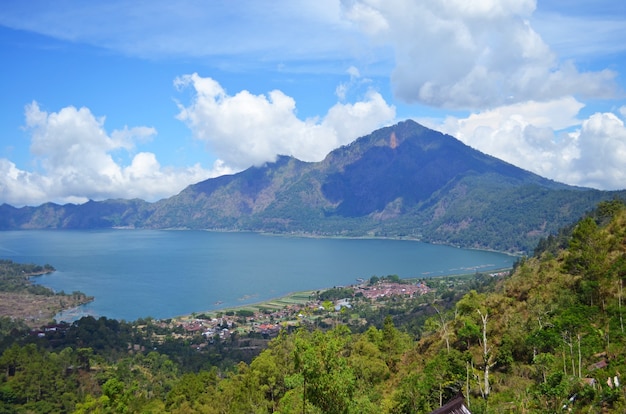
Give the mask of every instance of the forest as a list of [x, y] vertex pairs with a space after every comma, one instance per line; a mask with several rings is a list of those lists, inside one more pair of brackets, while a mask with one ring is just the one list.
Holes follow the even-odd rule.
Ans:
[[620, 201], [604, 202], [578, 222], [539, 242], [532, 256], [520, 258], [509, 276], [482, 278], [466, 285], [465, 293], [447, 292], [444, 282], [428, 303], [415, 304], [415, 309], [428, 310], [411, 320], [413, 313], [379, 308], [377, 321], [361, 327], [340, 323], [324, 328], [305, 326], [284, 330], [253, 357], [218, 340], [208, 352], [197, 353], [194, 344], [168, 339], [158, 346], [149, 341], [146, 329], [159, 329], [153, 321], [139, 321], [133, 324], [105, 319], [84, 318], [71, 325], [34, 334], [15, 321], [0, 318], [0, 413], [33, 413], [56, 412], [79, 413], [430, 413], [461, 392], [471, 413], [625, 412], [626, 400], [621, 372], [626, 372], [623, 281], [626, 277], [626, 206]]

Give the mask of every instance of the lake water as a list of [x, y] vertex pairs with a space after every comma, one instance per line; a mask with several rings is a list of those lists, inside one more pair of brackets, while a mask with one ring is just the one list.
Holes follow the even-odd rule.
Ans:
[[103, 230], [99, 231], [0, 231], [0, 257], [23, 263], [50, 264], [58, 270], [53, 274], [35, 278], [36, 282], [58, 291], [80, 291], [95, 297], [95, 301], [83, 307], [83, 313], [131, 321], [143, 317], [163, 318], [253, 303], [285, 295], [291, 292], [354, 284], [356, 279], [395, 274], [403, 278], [465, 273], [509, 267], [515, 261], [514, 257], [499, 253], [461, 249], [412, 241], [369, 239], [329, 239], [268, 236], [252, 233], [224, 233], [200, 231]]

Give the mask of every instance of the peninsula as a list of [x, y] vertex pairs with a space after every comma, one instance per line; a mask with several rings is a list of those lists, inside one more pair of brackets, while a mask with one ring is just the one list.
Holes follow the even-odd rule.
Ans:
[[21, 320], [31, 327], [38, 327], [52, 321], [57, 313], [91, 302], [94, 298], [77, 291], [70, 294], [62, 292], [56, 292], [46, 287], [32, 283], [31, 278], [51, 273], [56, 270], [50, 265], [21, 264], [8, 260], [0, 260], [0, 317], [7, 317], [13, 320]]

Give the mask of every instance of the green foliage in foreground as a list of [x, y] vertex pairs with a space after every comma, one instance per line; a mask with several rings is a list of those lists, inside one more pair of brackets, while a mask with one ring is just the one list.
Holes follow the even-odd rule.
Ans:
[[[626, 274], [626, 207], [620, 203], [605, 203], [593, 214], [563, 233], [559, 242], [544, 240], [534, 257], [521, 260], [512, 275], [498, 281], [490, 291], [471, 291], [449, 306], [442, 301], [428, 305], [433, 309], [416, 339], [395, 327], [389, 316], [379, 328], [371, 327], [357, 334], [342, 324], [326, 332], [301, 328], [292, 333], [283, 332], [249, 363], [240, 363], [231, 369], [207, 367], [184, 373], [172, 357], [153, 351], [134, 354], [121, 353], [107, 359], [98, 350], [78, 343], [62, 349], [46, 350], [35, 344], [9, 346], [0, 357], [0, 412], [157, 413], [429, 413], [461, 391], [466, 395], [472, 413], [624, 412], [626, 408], [622, 372], [626, 372], [626, 341], [623, 284]], [[108, 338], [115, 329], [130, 334], [114, 324], [92, 320], [93, 333], [103, 331]]]

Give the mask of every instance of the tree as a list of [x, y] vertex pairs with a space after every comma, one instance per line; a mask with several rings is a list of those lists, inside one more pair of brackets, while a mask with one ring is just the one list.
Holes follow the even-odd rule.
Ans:
[[473, 314], [480, 316], [478, 321], [481, 332], [481, 338], [479, 342], [481, 346], [482, 362], [482, 385], [479, 381], [479, 388], [484, 399], [488, 398], [491, 391], [490, 380], [490, 370], [495, 364], [495, 355], [488, 340], [488, 333], [489, 311], [484, 305], [487, 297], [483, 294], [478, 294], [476, 291], [472, 290], [461, 299], [457, 304], [457, 308], [461, 314], [471, 318]]
[[355, 379], [354, 374], [343, 354], [349, 333], [346, 327], [340, 326], [325, 334], [319, 331], [310, 334], [303, 330], [298, 331], [296, 339], [294, 354], [295, 368], [301, 374], [303, 391], [303, 408], [308, 401], [326, 413], [333, 414], [343, 414], [349, 411], [355, 387]]
[[453, 397], [461, 390], [466, 376], [466, 362], [459, 351], [453, 350], [450, 352], [440, 352], [428, 362], [424, 370], [425, 379], [429, 385], [430, 393], [430, 400], [440, 406]]
[[482, 334], [483, 356], [483, 377], [484, 381], [483, 396], [486, 400], [489, 396], [491, 391], [489, 376], [490, 368], [494, 366], [493, 358], [494, 354], [493, 354], [490, 346], [488, 345], [487, 336], [488, 311], [481, 311], [481, 309], [476, 309], [476, 310], [480, 316], [482, 324]]
[[268, 348], [253, 360], [250, 366], [257, 378], [261, 389], [265, 394], [265, 398], [272, 403], [272, 410], [277, 410], [280, 401], [288, 390], [288, 386], [285, 379], [294, 373], [294, 341], [293, 337], [288, 335], [283, 332], [269, 344]]
[[433, 306], [437, 314], [437, 317], [430, 318], [426, 320], [424, 326], [426, 330], [430, 329], [438, 333], [440, 337], [444, 340], [446, 345], [446, 349], [449, 354], [450, 350], [450, 337], [452, 333], [452, 329], [451, 325], [455, 321], [449, 317], [449, 314], [442, 312], [434, 303]]
[[217, 371], [214, 367], [213, 369], [201, 371], [198, 373], [189, 373], [184, 375], [179, 379], [168, 393], [166, 399], [166, 408], [171, 411], [187, 409], [194, 412], [199, 412], [203, 406], [213, 404], [217, 396], [217, 392], [216, 387], [218, 382]]

